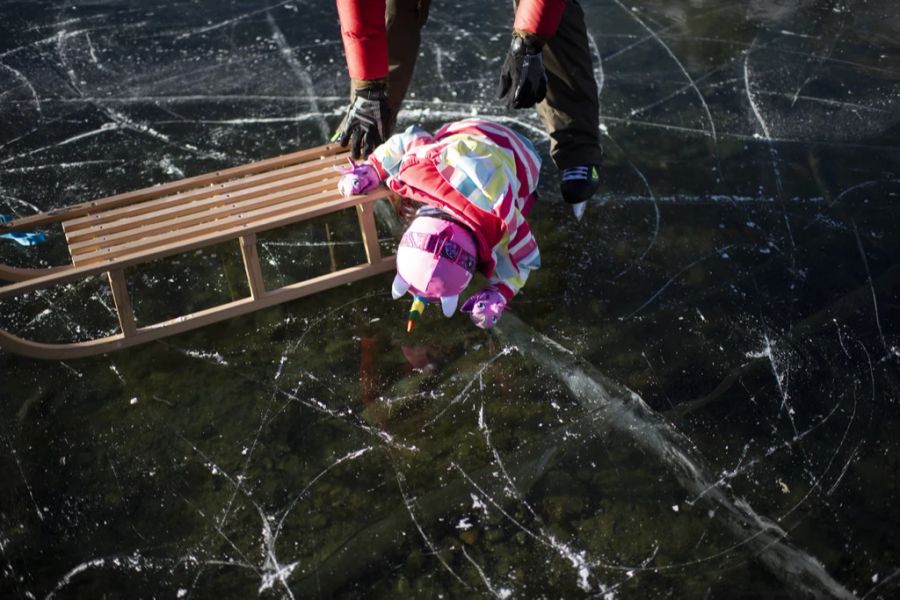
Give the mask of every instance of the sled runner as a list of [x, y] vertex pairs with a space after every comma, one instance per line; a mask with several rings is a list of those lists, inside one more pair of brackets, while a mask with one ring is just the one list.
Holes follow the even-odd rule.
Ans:
[[[376, 233], [373, 202], [388, 195], [383, 186], [365, 195], [342, 198], [337, 190], [338, 172], [333, 168], [347, 162], [347, 152], [338, 145], [331, 144], [29, 216], [0, 225], [0, 234], [60, 223], [65, 234], [72, 261], [69, 265], [44, 269], [29, 269], [0, 265], [0, 280], [13, 282], [0, 287], [0, 298], [20, 298], [32, 292], [106, 273], [110, 284], [120, 331], [115, 335], [78, 342], [54, 344], [31, 341], [0, 329], [0, 348], [34, 358], [63, 359], [82, 357], [118, 350], [184, 332], [385, 272], [395, 267], [395, 256], [382, 257]], [[240, 245], [250, 296], [147, 326], [137, 326], [125, 281], [124, 269], [231, 240]], [[265, 288], [258, 257], [256, 234], [355, 206], [367, 262], [273, 289]]]

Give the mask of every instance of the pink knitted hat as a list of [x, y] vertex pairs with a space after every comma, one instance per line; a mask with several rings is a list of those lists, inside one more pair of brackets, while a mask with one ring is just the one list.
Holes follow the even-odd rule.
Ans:
[[444, 314], [449, 317], [454, 313], [458, 302], [458, 297], [470, 281], [477, 264], [477, 250], [474, 238], [467, 228], [455, 222], [440, 218], [421, 216], [413, 220], [401, 239], [397, 254], [397, 273], [392, 288], [393, 297], [397, 299], [408, 291], [412, 294], [431, 301], [441, 301]]

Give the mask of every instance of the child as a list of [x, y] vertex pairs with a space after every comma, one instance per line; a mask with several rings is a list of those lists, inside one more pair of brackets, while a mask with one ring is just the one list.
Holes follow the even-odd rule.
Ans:
[[362, 162], [343, 170], [338, 190], [345, 196], [369, 192], [382, 182], [399, 195], [423, 205], [403, 235], [397, 253], [397, 273], [392, 286], [392, 296], [397, 299], [409, 290], [414, 299], [407, 330], [411, 330], [427, 303], [440, 301], [445, 316], [450, 317], [456, 310], [459, 295], [468, 284], [476, 268], [488, 278], [489, 286], [465, 300], [461, 308], [479, 328], [490, 329], [498, 321], [507, 304], [525, 283], [531, 270], [540, 267], [539, 250], [525, 219], [534, 201], [541, 161], [531, 142], [505, 126], [478, 119], [468, 119], [444, 125], [434, 136], [415, 126], [391, 137]]

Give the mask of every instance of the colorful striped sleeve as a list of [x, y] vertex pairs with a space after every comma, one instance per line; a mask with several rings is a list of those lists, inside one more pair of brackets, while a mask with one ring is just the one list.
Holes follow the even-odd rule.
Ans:
[[525, 284], [531, 271], [540, 268], [540, 255], [539, 250], [528, 223], [517, 207], [513, 208], [507, 228], [507, 233], [494, 249], [492, 253], [495, 263], [494, 274], [490, 280], [490, 284], [502, 294], [507, 301], [517, 294]]
[[382, 181], [392, 176], [397, 176], [400, 166], [405, 155], [414, 147], [432, 143], [435, 139], [426, 131], [416, 126], [411, 126], [403, 132], [392, 136], [375, 150], [367, 159], [377, 170]]

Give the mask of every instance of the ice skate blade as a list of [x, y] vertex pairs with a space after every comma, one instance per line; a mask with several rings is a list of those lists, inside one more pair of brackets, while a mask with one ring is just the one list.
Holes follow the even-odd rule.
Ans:
[[583, 201], [583, 202], [572, 204], [572, 210], [575, 217], [577, 221], [581, 221], [586, 210], [587, 201]]

